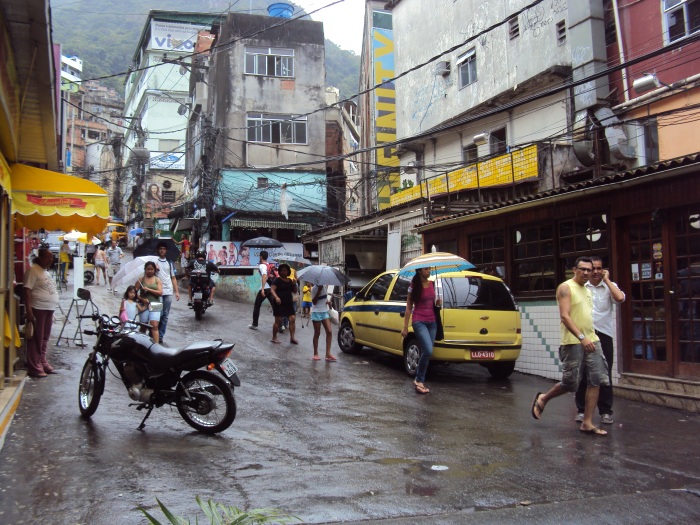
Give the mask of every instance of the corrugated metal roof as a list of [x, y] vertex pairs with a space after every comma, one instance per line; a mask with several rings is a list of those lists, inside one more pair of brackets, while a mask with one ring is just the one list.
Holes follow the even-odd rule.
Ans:
[[17, 158], [8, 157], [9, 161], [44, 165], [51, 170], [58, 170], [58, 162], [56, 136], [56, 90], [52, 43], [49, 24], [50, 20], [48, 0], [3, 0], [3, 7], [7, 26], [11, 38], [21, 95], [21, 122]]

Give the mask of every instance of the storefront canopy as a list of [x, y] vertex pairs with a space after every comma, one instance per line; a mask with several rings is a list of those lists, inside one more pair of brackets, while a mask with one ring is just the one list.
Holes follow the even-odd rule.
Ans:
[[64, 174], [19, 164], [12, 164], [11, 170], [12, 211], [15, 215], [16, 225], [34, 230], [40, 229], [69, 231], [79, 230], [90, 235], [100, 233], [106, 226], [109, 216], [109, 198], [107, 192], [91, 181]]

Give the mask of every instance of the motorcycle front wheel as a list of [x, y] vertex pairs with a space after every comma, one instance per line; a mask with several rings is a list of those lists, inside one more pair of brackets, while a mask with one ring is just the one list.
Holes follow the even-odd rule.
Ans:
[[95, 356], [91, 355], [87, 360], [84, 366], [80, 377], [79, 394], [79, 408], [83, 417], [91, 417], [97, 409], [104, 389], [104, 384], [105, 378], [102, 364]]
[[226, 430], [233, 422], [236, 415], [236, 405], [232, 390], [223, 377], [207, 371], [198, 370], [189, 373], [183, 377], [177, 388], [176, 405], [181, 416], [190, 426], [203, 433], [213, 434]]

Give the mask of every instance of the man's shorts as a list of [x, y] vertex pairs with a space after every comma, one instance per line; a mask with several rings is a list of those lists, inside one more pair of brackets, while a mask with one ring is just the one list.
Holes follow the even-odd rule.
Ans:
[[607, 365], [600, 342], [595, 342], [595, 352], [585, 352], [583, 345], [579, 344], [563, 345], [559, 347], [559, 357], [563, 371], [561, 386], [566, 390], [574, 393], [577, 389], [580, 381], [586, 376], [587, 386], [593, 387], [606, 386], [610, 385]]
[[111, 278], [112, 277], [118, 272], [120, 268], [120, 264], [114, 263], [110, 264], [108, 268], [107, 267], [106, 275]]
[[311, 308], [313, 305], [314, 304], [310, 301], [302, 301], [302, 308]]

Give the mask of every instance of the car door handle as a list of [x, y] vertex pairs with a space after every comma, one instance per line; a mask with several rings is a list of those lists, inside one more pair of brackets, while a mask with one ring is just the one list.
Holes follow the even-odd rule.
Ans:
[[375, 315], [379, 315], [380, 311], [379, 313], [379, 310], [375, 310], [374, 313]]
[[405, 318], [405, 311], [403, 311], [399, 314], [401, 318]]

